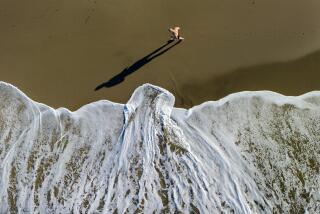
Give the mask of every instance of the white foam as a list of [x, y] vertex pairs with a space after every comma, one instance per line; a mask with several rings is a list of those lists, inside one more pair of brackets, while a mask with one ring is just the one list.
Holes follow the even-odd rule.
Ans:
[[242, 92], [230, 95], [220, 100], [207, 102], [188, 110], [173, 108], [174, 96], [166, 90], [146, 83], [136, 90], [126, 105], [105, 101], [100, 101], [86, 105], [74, 112], [63, 108], [55, 109], [33, 101], [16, 88], [6, 83], [0, 82], [0, 213], [14, 212], [67, 213], [71, 212], [108, 213], [115, 211], [119, 213], [140, 211], [145, 213], [184, 212], [216, 213], [222, 211], [229, 213], [263, 213], [300, 211], [317, 212], [319, 208], [317, 204], [319, 188], [320, 118], [319, 110], [320, 92], [312, 92], [296, 97], [290, 97], [268, 91], [250, 92]]

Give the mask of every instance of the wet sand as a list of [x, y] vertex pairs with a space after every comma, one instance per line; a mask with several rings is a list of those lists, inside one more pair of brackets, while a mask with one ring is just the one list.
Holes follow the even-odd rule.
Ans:
[[[320, 90], [320, 85], [316, 81], [320, 76], [320, 62], [317, 50], [320, 49], [320, 2], [316, 0], [284, 0], [280, 2], [275, 0], [247, 1], [227, 1], [205, 0], [200, 2], [188, 1], [152, 1], [142, 0], [138, 1], [94, 0], [69, 1], [57, 0], [33, 0], [26, 2], [14, 0], [1, 0], [0, 5], [0, 79], [17, 86], [35, 100], [56, 107], [63, 106], [74, 110], [87, 103], [105, 98], [117, 102], [126, 102], [136, 87], [147, 82], [166, 88], [176, 95], [176, 105], [187, 107], [208, 100], [213, 100], [239, 90], [272, 90], [291, 95], [296, 95], [312, 90]], [[125, 81], [113, 87], [94, 91], [96, 86], [108, 80], [135, 62], [161, 46], [169, 37], [167, 27], [180, 24], [185, 41], [145, 65], [138, 70], [126, 77]]]
[[[215, 77], [196, 84], [185, 84], [183, 90], [189, 96], [182, 101], [188, 106], [192, 106], [193, 104], [210, 100], [216, 100], [226, 96], [231, 93], [242, 91], [253, 91], [266, 89], [278, 92], [285, 95], [300, 95], [315, 90], [320, 90], [319, 72], [320, 70], [320, 51], [316, 51], [298, 59], [284, 62], [269, 63], [241, 68], [235, 70]], [[204, 84], [207, 87], [203, 87]]]

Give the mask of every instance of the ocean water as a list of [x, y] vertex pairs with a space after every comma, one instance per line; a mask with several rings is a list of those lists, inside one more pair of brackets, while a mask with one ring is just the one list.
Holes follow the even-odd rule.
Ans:
[[174, 108], [175, 97], [168, 91], [162, 88], [148, 84], [138, 87], [125, 105], [103, 100], [88, 104], [73, 112], [65, 108], [55, 109], [43, 104], [33, 101], [17, 88], [1, 81], [0, 86], [0, 213], [169, 213], [284, 213], [302, 212], [318, 213], [320, 205], [319, 185], [320, 137], [320, 92], [312, 92], [294, 98], [269, 91], [235, 93], [217, 101], [210, 101], [188, 109]]

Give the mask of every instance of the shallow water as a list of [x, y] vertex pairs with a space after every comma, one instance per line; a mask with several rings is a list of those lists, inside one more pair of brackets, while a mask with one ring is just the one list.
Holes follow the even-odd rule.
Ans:
[[[173, 92], [176, 97], [176, 106], [190, 106], [206, 100], [219, 98], [232, 91], [268, 89], [294, 95], [319, 88], [318, 83], [303, 87], [295, 81], [302, 79], [307, 83], [319, 78], [319, 72], [315, 72], [320, 66], [317, 60], [297, 60], [293, 67], [299, 67], [301, 71], [291, 75], [291, 66], [276, 67], [284, 78], [273, 75], [274, 69], [261, 69], [261, 65], [298, 59], [319, 48], [320, 20], [318, 10], [320, 2], [315, 0], [286, 0], [282, 1], [268, 0], [254, 1], [250, 0], [230, 1], [205, 0], [200, 2], [170, 1], [152, 1], [142, 0], [138, 1], [92, 0], [87, 1], [37, 0], [22, 2], [15, 0], [1, 0], [0, 5], [0, 61], [1, 79], [16, 85], [34, 99], [55, 107], [64, 106], [75, 110], [82, 105], [100, 99], [106, 99], [118, 102], [126, 102], [133, 91], [138, 85], [148, 82], [161, 86]], [[167, 27], [180, 24], [185, 41], [128, 76], [124, 82], [112, 88], [94, 92], [93, 89], [99, 84], [107, 80], [163, 44], [168, 38]], [[280, 84], [265, 84], [257, 80], [258, 76], [265, 81], [282, 80]], [[238, 70], [251, 70], [239, 76]]]
[[138, 87], [126, 104], [116, 104], [105, 100], [88, 104], [73, 113], [63, 108], [53, 109], [48, 106], [34, 102], [12, 85], [0, 81], [0, 213], [160, 213], [319, 213], [319, 187], [320, 119], [320, 91], [308, 93], [298, 97], [288, 97], [270, 91], [235, 93], [216, 102], [207, 102], [189, 109], [173, 108], [174, 96], [167, 90], [148, 84]]

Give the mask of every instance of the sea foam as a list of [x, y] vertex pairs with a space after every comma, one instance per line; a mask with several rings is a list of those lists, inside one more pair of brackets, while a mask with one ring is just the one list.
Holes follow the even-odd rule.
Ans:
[[320, 143], [320, 92], [313, 92], [297, 97], [290, 97], [268, 91], [252, 92], [242, 92], [230, 95], [220, 100], [207, 102], [189, 109], [174, 108], [174, 96], [166, 90], [149, 84], [144, 85], [136, 89], [128, 103], [123, 105], [106, 101], [100, 101], [85, 105], [74, 113], [64, 108], [55, 109], [33, 101], [12, 85], [0, 82], [0, 213], [114, 213], [172, 213], [176, 212], [187, 213], [276, 213], [303, 212], [318, 213], [320, 205], [319, 182]]

